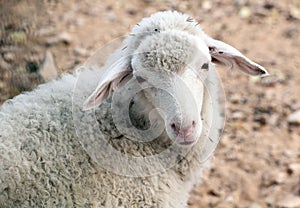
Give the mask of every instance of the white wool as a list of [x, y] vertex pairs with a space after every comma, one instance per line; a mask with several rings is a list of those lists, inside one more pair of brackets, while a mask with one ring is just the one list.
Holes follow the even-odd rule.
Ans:
[[[188, 16], [177, 12], [166, 11], [157, 13], [143, 20], [133, 28], [129, 37], [125, 39], [123, 44], [109, 59], [103, 68], [90, 69], [82, 68], [73, 74], [64, 74], [57, 80], [41, 85], [34, 91], [22, 94], [3, 104], [0, 109], [0, 207], [131, 207], [157, 207], [170, 208], [187, 207], [187, 203], [191, 189], [201, 178], [202, 170], [208, 167], [208, 161], [218, 142], [223, 125], [223, 115], [221, 106], [223, 93], [217, 73], [212, 65], [205, 82], [206, 87], [202, 107], [202, 117], [204, 121], [204, 127], [199, 140], [185, 155], [178, 154], [176, 164], [168, 169], [150, 176], [131, 177], [118, 174], [118, 170], [128, 169], [132, 168], [133, 172], [143, 167], [130, 167], [130, 162], [116, 165], [110, 161], [122, 161], [122, 155], [102, 154], [95, 147], [98, 141], [102, 139], [106, 141], [117, 150], [139, 157], [146, 157], [162, 148], [163, 140], [146, 144], [133, 142], [117, 131], [111, 121], [110, 95], [96, 110], [96, 114], [82, 111], [82, 103], [94, 89], [107, 71], [109, 66], [121, 58], [125, 58], [131, 63], [131, 55], [140, 47], [144, 40], [158, 33], [173, 33], [173, 31], [207, 41], [207, 37], [196, 22]], [[264, 71], [258, 64], [250, 69]], [[107, 162], [107, 169], [98, 163]], [[208, 48], [202, 48], [205, 53]], [[231, 47], [229, 53], [234, 51]], [[151, 170], [152, 166], [148, 164]]]

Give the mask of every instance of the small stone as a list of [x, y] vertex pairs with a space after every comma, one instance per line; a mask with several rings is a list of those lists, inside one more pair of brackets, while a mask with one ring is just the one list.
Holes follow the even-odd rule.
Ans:
[[261, 208], [263, 207], [259, 204], [255, 202], [256, 203], [252, 203], [249, 207], [250, 208]]
[[288, 173], [291, 174], [296, 175], [300, 175], [300, 163], [291, 163], [293, 164], [289, 164], [288, 169]]
[[0, 89], [6, 87], [6, 83], [2, 81], [0, 81]]
[[57, 35], [46, 40], [46, 43], [49, 45], [54, 45], [60, 43], [68, 44], [68, 45], [72, 43], [73, 38], [72, 37], [69, 33], [65, 32], [64, 32], [62, 33], [61, 33]]
[[237, 110], [239, 111], [236, 111], [232, 112], [231, 117], [233, 120], [242, 120], [245, 116], [244, 112]]
[[240, 7], [245, 5], [246, 4], [246, 0], [234, 0], [234, 6], [236, 7]]
[[274, 127], [278, 126], [280, 124], [279, 120], [280, 122], [280, 115], [275, 113], [276, 114], [272, 114], [268, 120], [268, 124]]
[[5, 61], [4, 60], [0, 55], [0, 69], [4, 69], [2, 70], [7, 69], [11, 68], [10, 67], [10, 65]]
[[291, 39], [295, 38], [299, 36], [299, 31], [298, 27], [292, 26], [294, 27], [289, 27], [284, 30], [283, 34], [286, 38], [290, 38]]
[[287, 157], [290, 158], [295, 158], [300, 157], [300, 155], [299, 151], [286, 150], [282, 153]]
[[48, 80], [57, 77], [58, 73], [58, 70], [55, 64], [53, 56], [51, 52], [50, 51], [46, 51], [46, 55], [43, 63], [39, 71], [40, 75], [42, 76], [44, 80]]
[[296, 208], [300, 207], [300, 197], [298, 196], [296, 196], [289, 194], [287, 195], [276, 203], [276, 204], [278, 207], [289, 208]]
[[250, 76], [249, 79], [251, 82], [256, 83], [260, 82], [262, 79], [262, 78], [254, 76]]
[[85, 20], [82, 18], [77, 18], [75, 22], [76, 26], [81, 27], [83, 27], [85, 24]]
[[77, 45], [74, 49], [74, 50], [75, 55], [84, 56], [85, 57], [90, 55], [88, 50], [82, 47], [78, 46]]
[[236, 104], [240, 103], [242, 99], [242, 97], [241, 96], [237, 94], [233, 94], [232, 97], [231, 95], [229, 99], [231, 103]]
[[49, 36], [54, 34], [55, 33], [55, 29], [52, 27], [48, 27], [46, 28], [42, 28], [36, 32], [37, 36]]
[[108, 12], [106, 15], [107, 19], [110, 21], [114, 21], [116, 18], [116, 16], [114, 12]]
[[300, 18], [300, 10], [298, 8], [294, 7], [293, 6], [290, 10], [290, 11], [289, 15], [291, 19], [295, 19], [299, 20]]
[[5, 53], [3, 55], [3, 59], [7, 62], [13, 62], [11, 61], [15, 60], [15, 58], [16, 58], [14, 53], [10, 52]]
[[263, 77], [260, 79], [263, 86], [270, 87], [275, 87], [276, 85], [277, 84], [281, 82], [283, 80], [281, 80], [275, 75], [271, 75], [269, 76]]
[[275, 185], [284, 183], [286, 180], [287, 176], [285, 172], [273, 173], [275, 172], [266, 172], [264, 173], [263, 173], [261, 181], [261, 185], [265, 187], [269, 187]]
[[286, 180], [286, 173], [282, 172], [280, 172], [275, 175], [274, 180], [277, 184], [281, 184], [285, 182]]
[[249, 7], [243, 7], [239, 12], [239, 16], [243, 19], [247, 19], [251, 17], [252, 15], [252, 13]]
[[212, 8], [212, 2], [210, 1], [204, 1], [202, 4], [202, 9], [206, 11], [210, 11]]
[[297, 111], [289, 115], [287, 119], [288, 123], [292, 125], [300, 125], [300, 110]]

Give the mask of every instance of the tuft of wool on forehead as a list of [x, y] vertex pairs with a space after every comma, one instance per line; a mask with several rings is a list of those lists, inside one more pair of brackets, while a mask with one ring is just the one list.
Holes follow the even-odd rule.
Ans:
[[195, 39], [191, 37], [185, 33], [168, 31], [152, 35], [147, 38], [139, 47], [137, 51], [141, 63], [143, 68], [146, 69], [158, 71], [164, 71], [169, 72], [182, 73], [187, 66], [191, 61], [197, 49]]

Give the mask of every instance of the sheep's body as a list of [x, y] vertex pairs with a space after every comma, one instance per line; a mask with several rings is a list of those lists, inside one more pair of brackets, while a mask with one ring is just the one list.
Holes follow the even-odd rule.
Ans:
[[[64, 75], [62, 79], [45, 84], [32, 92], [20, 95], [2, 106], [0, 116], [0, 182], [0, 207], [121, 207], [187, 207], [188, 194], [194, 183], [200, 178], [202, 169], [206, 165], [200, 162], [201, 154], [201, 148], [196, 144], [185, 158], [179, 158], [178, 164], [165, 172], [150, 177], [129, 177], [121, 176], [97, 167], [97, 163], [91, 160], [79, 142], [72, 119], [72, 92], [77, 79], [76, 75]], [[106, 118], [110, 112], [109, 104], [106, 103], [100, 107], [98, 117]], [[88, 82], [82, 94], [88, 94], [93, 88], [96, 81], [90, 84]], [[98, 71], [92, 71], [86, 70], [85, 73], [92, 79]], [[122, 149], [122, 139], [115, 139], [116, 144]], [[87, 116], [83, 121], [88, 124], [88, 119], [92, 123], [93, 119]], [[149, 147], [150, 151], [158, 151]], [[106, 139], [110, 136], [105, 132]]]
[[[120, 170], [132, 168], [131, 176], [137, 176], [134, 171], [141, 167], [131, 167], [129, 163], [108, 164], [109, 169], [99, 164], [104, 161], [121, 161], [122, 153], [119, 159], [113, 153], [107, 152], [99, 158], [93, 150], [94, 142], [103, 139], [118, 151], [137, 157], [145, 157], [159, 153], [169, 146], [169, 138], [165, 131], [159, 138], [147, 143], [132, 141], [119, 133], [112, 121], [111, 99], [107, 99], [96, 111], [97, 123], [92, 113], [81, 112], [82, 104], [87, 95], [95, 88], [100, 77], [108, 66], [123, 57], [130, 59], [145, 37], [164, 30], [170, 32], [175, 40], [181, 41], [180, 37], [175, 35], [184, 33], [219, 44], [221, 43], [207, 38], [197, 24], [187, 16], [174, 12], [166, 12], [156, 14], [149, 18], [144, 20], [132, 30], [134, 36], [129, 36], [119, 50], [115, 52], [105, 67], [100, 70], [86, 70], [70, 75], [63, 75], [61, 79], [44, 84], [32, 92], [20, 95], [4, 104], [0, 110], [0, 207], [146, 207], [157, 207], [170, 208], [187, 207], [189, 193], [193, 186], [201, 177], [202, 170], [207, 166], [207, 158], [216, 146], [223, 123], [221, 109], [218, 105], [220, 96], [223, 92], [219, 90], [219, 80], [214, 68], [210, 68], [206, 80], [201, 116], [204, 122], [201, 135], [198, 140], [185, 155], [176, 154], [176, 163], [165, 170], [153, 175], [152, 164], [148, 164], [150, 176], [132, 177], [127, 177], [121, 174]], [[222, 61], [221, 56], [228, 53], [239, 56], [233, 63], [241, 61], [248, 62], [241, 67], [251, 68], [253, 74], [261, 74], [264, 69], [258, 65], [251, 62], [234, 49], [221, 44], [221, 49], [225, 49], [225, 53], [214, 53], [219, 49], [208, 45], [217, 60]], [[137, 112], [149, 108], [141, 102], [136, 108]], [[202, 45], [204, 53], [208, 52], [208, 47]], [[133, 120], [139, 121], [140, 117], [135, 119], [133, 111]], [[82, 85], [76, 88], [77, 81]], [[101, 129], [97, 134], [94, 129]]]

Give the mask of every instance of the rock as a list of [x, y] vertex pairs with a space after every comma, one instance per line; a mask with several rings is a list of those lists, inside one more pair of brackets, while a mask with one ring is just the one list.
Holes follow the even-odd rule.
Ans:
[[2, 81], [0, 81], [0, 89], [6, 87], [6, 83]]
[[9, 69], [10, 67], [10, 65], [5, 61], [4, 60], [0, 55], [0, 69], [4, 70], [5, 69]]
[[55, 29], [52, 27], [45, 27], [47, 28], [42, 28], [36, 32], [36, 35], [39, 36], [49, 36], [54, 34], [55, 33]]
[[73, 39], [71, 35], [70, 34], [66, 32], [63, 32], [53, 37], [47, 39], [46, 41], [47, 45], [53, 45], [61, 43], [67, 44], [67, 45], [71, 44]]
[[276, 203], [276, 206], [284, 208], [296, 208], [300, 207], [300, 198], [299, 196], [295, 196], [290, 194], [288, 194]]
[[256, 203], [252, 203], [249, 207], [250, 208], [261, 208], [263, 207], [259, 204], [255, 202]]
[[287, 119], [288, 123], [292, 125], [300, 125], [300, 110], [297, 111], [289, 115]]
[[291, 163], [293, 164], [289, 164], [288, 169], [288, 173], [291, 174], [296, 175], [300, 175], [300, 163]]
[[282, 184], [286, 181], [287, 177], [287, 176], [285, 172], [277, 172], [279, 173], [271, 172], [264, 172], [261, 179], [261, 185], [265, 187], [269, 187], [275, 185]]
[[6, 62], [10, 62], [14, 61], [16, 57], [14, 53], [10, 52], [5, 53], [3, 54], [3, 58]]
[[276, 173], [274, 179], [274, 181], [278, 184], [282, 184], [286, 181], [287, 177], [286, 178], [286, 173], [282, 172], [278, 172], [280, 173]]
[[245, 113], [243, 111], [237, 110], [233, 112], [232, 111], [231, 118], [234, 120], [243, 120], [244, 117], [245, 119]]
[[289, 19], [294, 19], [299, 20], [300, 18], [300, 10], [296, 7], [291, 7], [290, 11], [289, 12]]
[[202, 4], [202, 9], [205, 11], [210, 11], [212, 8], [212, 2], [210, 1], [204, 1]]
[[248, 19], [252, 16], [252, 12], [249, 7], [242, 7], [240, 11], [239, 12], [239, 16], [243, 19]]
[[240, 7], [245, 5], [246, 4], [246, 0], [234, 0], [234, 6], [236, 7]]
[[86, 57], [90, 55], [89, 51], [85, 48], [78, 46], [77, 45], [74, 49], [75, 56], [76, 55], [82, 56]]
[[42, 79], [47, 80], [57, 77], [58, 73], [58, 70], [55, 64], [53, 56], [51, 52], [50, 51], [46, 51], [46, 55], [43, 63], [39, 71], [39, 74], [44, 78]]
[[116, 18], [116, 16], [114, 12], [108, 12], [106, 15], [107, 19], [110, 21], [114, 21]]
[[247, 98], [241, 96], [241, 95], [238, 94], [234, 94], [230, 96], [229, 99], [232, 104], [236, 104], [243, 103], [241, 104], [247, 103]]
[[280, 80], [280, 78], [276, 75], [271, 75], [269, 76], [260, 78], [260, 80], [259, 80], [263, 86], [273, 88], [279, 83], [283, 83], [284, 81], [285, 80]]
[[299, 151], [286, 150], [285, 149], [283, 153], [286, 157], [291, 158], [295, 158], [300, 157], [300, 155]]
[[76, 26], [81, 27], [83, 27], [85, 24], [85, 20], [82, 18], [77, 18], [75, 22]]
[[298, 27], [294, 26], [289, 26], [291, 27], [286, 28], [283, 33], [283, 36], [287, 38], [291, 39], [295, 38], [299, 36], [299, 31]]
[[262, 79], [261, 77], [251, 76], [250, 75], [249, 79], [251, 82], [256, 83], [260, 82]]
[[273, 114], [269, 117], [268, 122], [268, 124], [274, 127], [278, 126], [280, 124], [281, 118], [280, 120], [280, 115], [276, 113], [274, 114]]
[[142, 0], [146, 3], [152, 3], [154, 1], [152, 0]]

